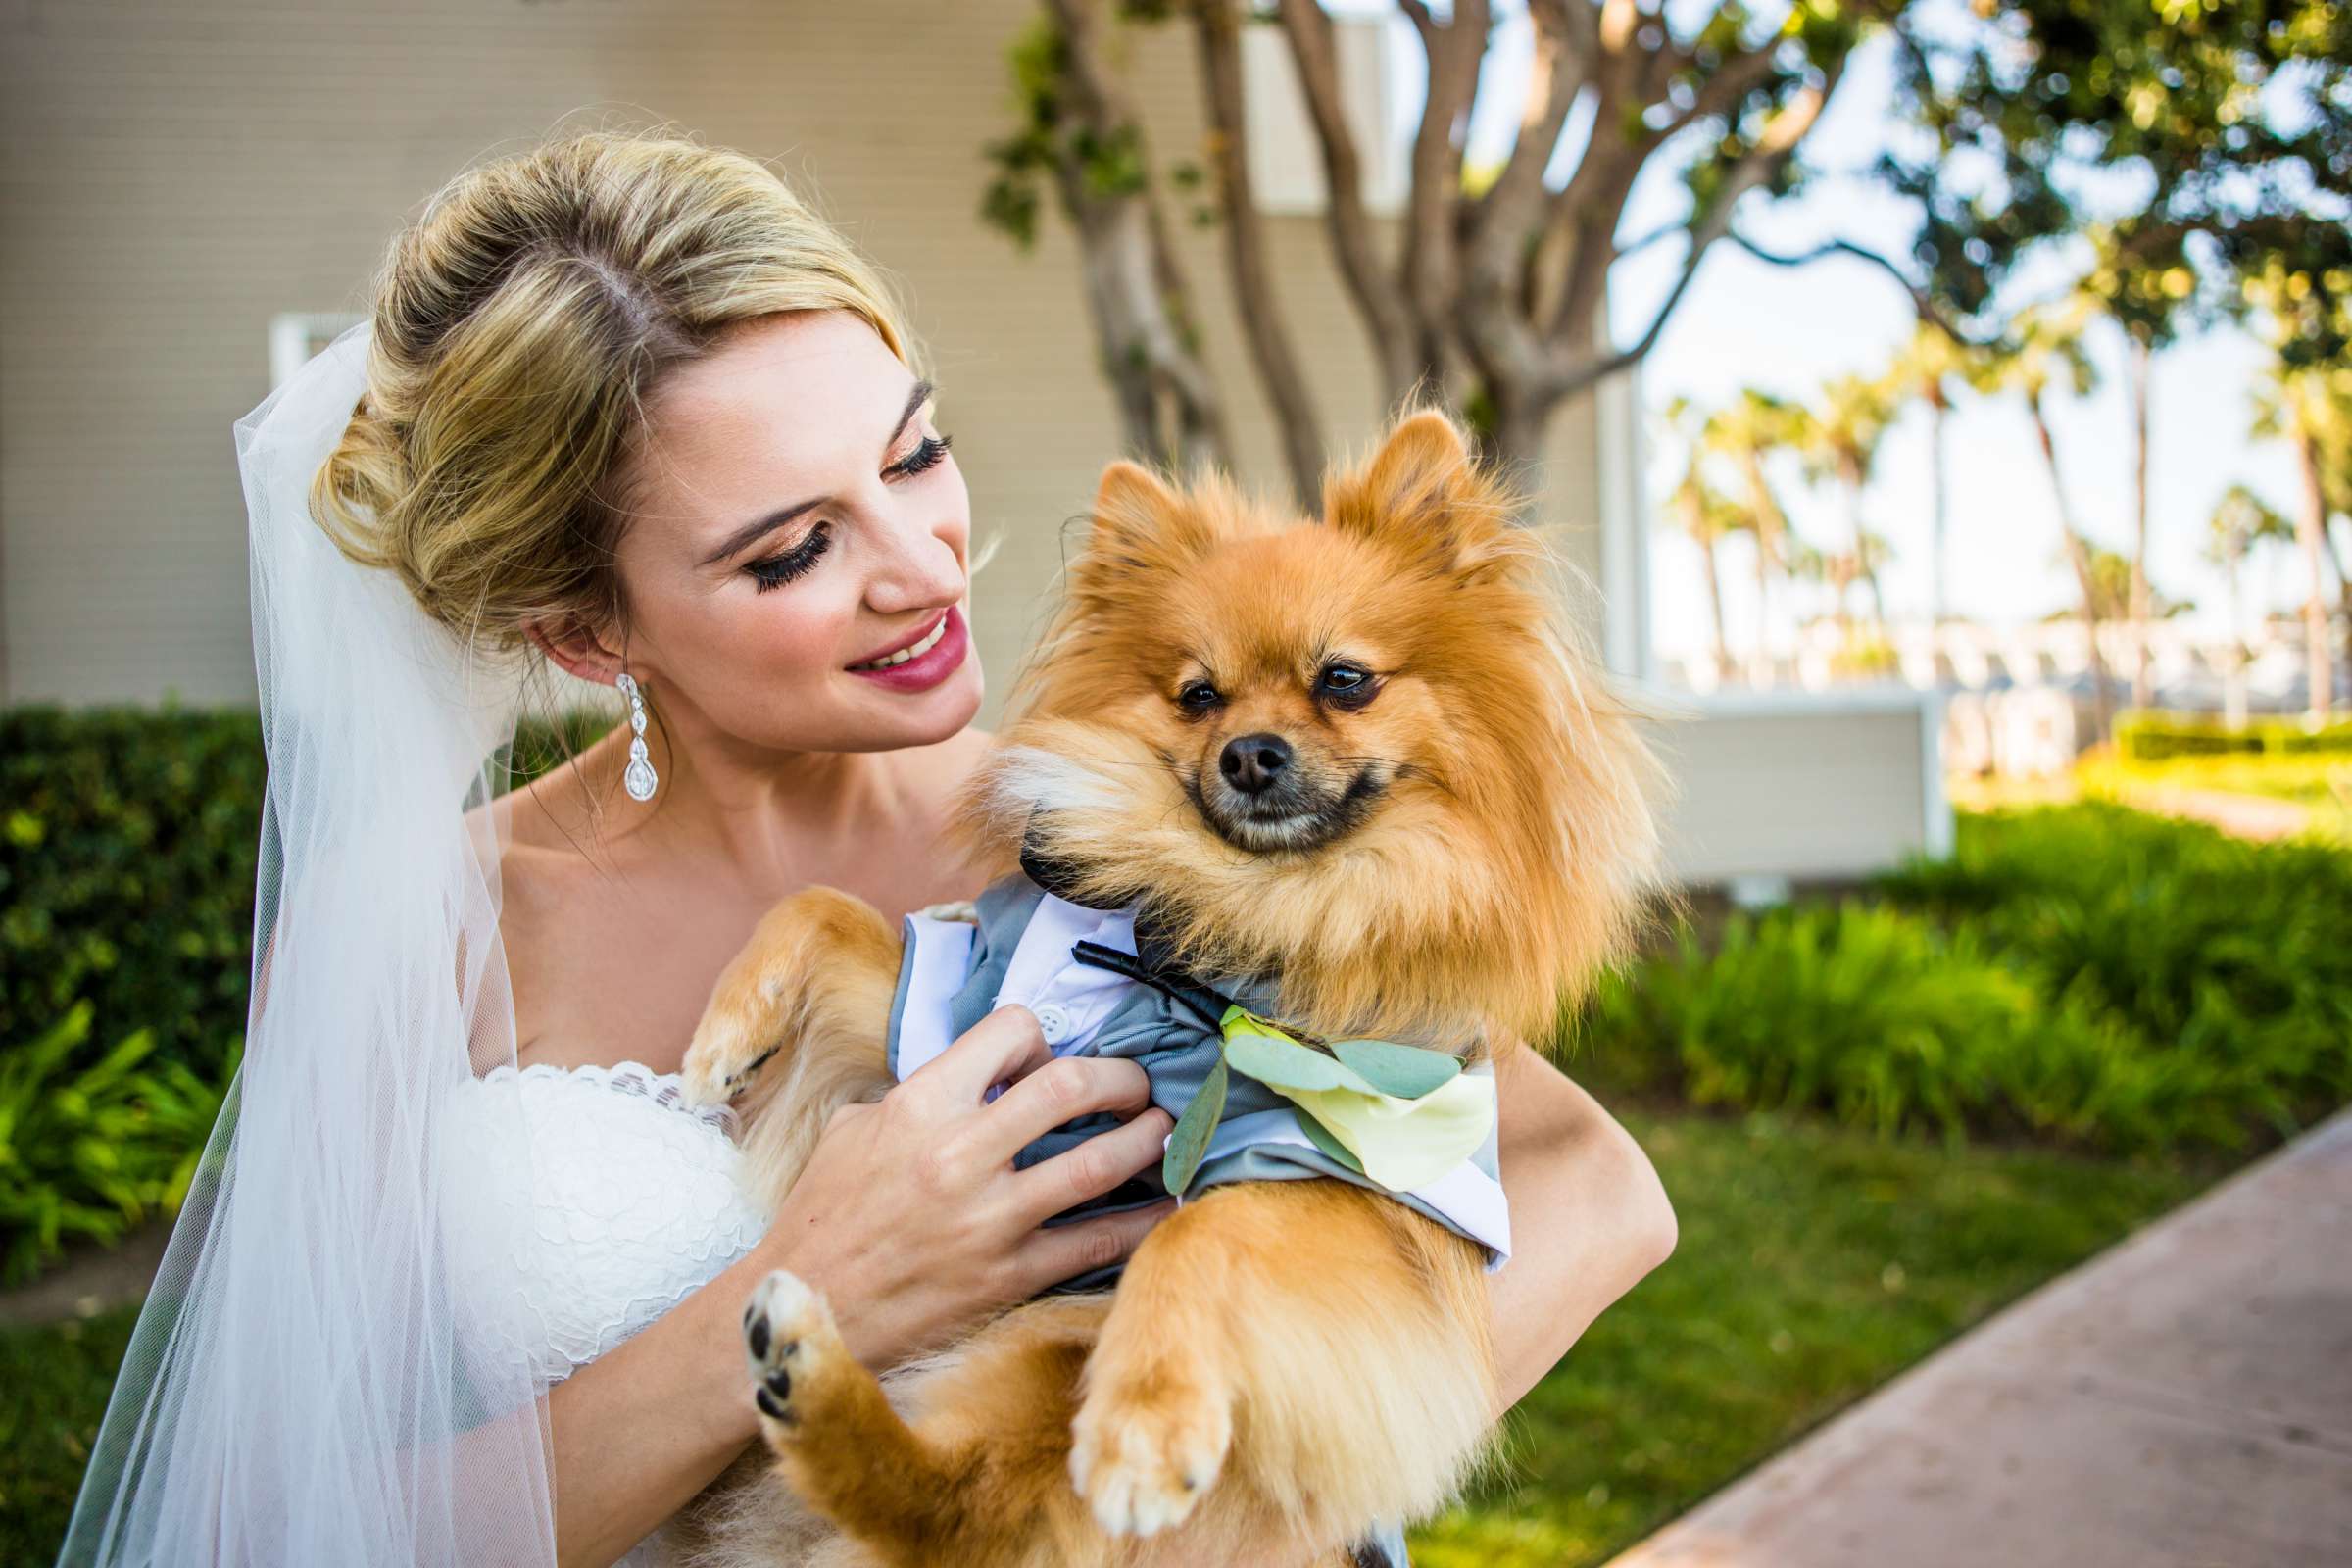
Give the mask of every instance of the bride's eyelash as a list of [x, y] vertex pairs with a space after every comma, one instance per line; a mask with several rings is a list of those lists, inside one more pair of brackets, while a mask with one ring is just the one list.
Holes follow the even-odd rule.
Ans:
[[743, 569], [755, 578], [757, 592], [763, 592], [790, 582], [808, 571], [829, 547], [831, 536], [830, 524], [820, 520], [804, 539], [790, 549], [774, 556], [748, 563]]
[[935, 437], [925, 437], [908, 456], [893, 466], [892, 472], [908, 475], [922, 472], [936, 466], [947, 454], [952, 445], [953, 435], [942, 434]]
[[[759, 592], [785, 585], [809, 571], [829, 547], [831, 539], [830, 525], [820, 521], [802, 541], [783, 553], [747, 564], [743, 569], [754, 577]], [[908, 456], [886, 471], [900, 475], [915, 475], [935, 466], [945, 458], [952, 445], [953, 435], [945, 434], [924, 438]]]

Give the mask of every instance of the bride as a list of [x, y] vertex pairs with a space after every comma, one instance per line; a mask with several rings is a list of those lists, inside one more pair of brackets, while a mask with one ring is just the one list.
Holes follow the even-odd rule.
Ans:
[[[737, 1320], [754, 1281], [782, 1266], [824, 1289], [855, 1353], [881, 1369], [948, 1342], [1002, 1308], [1129, 1252], [1166, 1205], [1052, 1226], [1046, 1221], [1158, 1161], [1168, 1125], [1132, 1061], [1053, 1057], [1030, 1013], [1003, 1008], [880, 1102], [839, 1112], [778, 1213], [756, 1212], [735, 1183], [732, 1127], [678, 1102], [676, 1068], [715, 976], [770, 905], [811, 882], [844, 887], [891, 914], [972, 894], [978, 877], [940, 845], [950, 796], [988, 741], [971, 727], [983, 687], [969, 637], [969, 501], [913, 343], [871, 269], [758, 161], [686, 139], [591, 132], [462, 174], [391, 245], [368, 322], [347, 332], [238, 423], [269, 773], [248, 1049], [110, 1404], [64, 1552], [73, 1563], [492, 1564], [659, 1560], [660, 1527], [756, 1439]], [[1673, 1216], [1641, 1151], [1589, 1097], [1522, 1045], [1502, 1055], [1500, 1160], [1517, 1218], [1513, 1265], [1491, 1278], [1502, 1390], [1514, 1401], [1673, 1245]], [[528, 673], [550, 665], [624, 693], [627, 722], [526, 789], [504, 789]], [[1018, 1170], [1012, 1154], [1048, 1129], [1096, 1109], [1123, 1120], [1080, 1149]]]

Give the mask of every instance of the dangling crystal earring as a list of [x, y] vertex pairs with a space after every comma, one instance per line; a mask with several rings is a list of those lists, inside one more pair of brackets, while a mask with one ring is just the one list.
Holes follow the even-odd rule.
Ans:
[[624, 671], [616, 676], [615, 683], [630, 705], [629, 721], [633, 733], [623, 782], [628, 796], [639, 802], [649, 801], [656, 792], [658, 777], [649, 760], [645, 737], [647, 714], [639, 686], [632, 676]]

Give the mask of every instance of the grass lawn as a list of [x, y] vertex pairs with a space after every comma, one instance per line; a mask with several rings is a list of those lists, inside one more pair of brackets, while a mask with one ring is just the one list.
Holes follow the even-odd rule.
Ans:
[[56, 1558], [89, 1446], [95, 1437], [117, 1367], [127, 1344], [136, 1311], [127, 1308], [93, 1320], [36, 1329], [0, 1330], [0, 1564], [49, 1563]]
[[1603, 1561], [1789, 1444], [1793, 1439], [1992, 1311], [2181, 1201], [2220, 1173], [2219, 1161], [2189, 1169], [2007, 1149], [1885, 1142], [1812, 1121], [1621, 1113], [1659, 1168], [1677, 1208], [1681, 1239], [1674, 1258], [1600, 1321], [1513, 1415], [1512, 1472], [1411, 1537], [1416, 1568], [1561, 1568]]
[[[2184, 1199], [2218, 1172], [2218, 1164], [2191, 1171], [2010, 1150], [1887, 1142], [1807, 1121], [1624, 1113], [1663, 1173], [1682, 1221], [1677, 1255], [1598, 1324], [1514, 1416], [1515, 1475], [1414, 1536], [1418, 1568], [1552, 1568], [1600, 1560], [1675, 1515], [1993, 1309]], [[0, 1334], [0, 1563], [44, 1562], [53, 1557], [131, 1319], [128, 1312], [54, 1328]]]

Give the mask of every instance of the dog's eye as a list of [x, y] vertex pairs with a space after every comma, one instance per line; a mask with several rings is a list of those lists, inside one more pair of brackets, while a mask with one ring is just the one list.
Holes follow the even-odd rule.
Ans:
[[1358, 707], [1370, 700], [1376, 689], [1373, 675], [1359, 667], [1343, 663], [1334, 663], [1324, 668], [1318, 677], [1315, 696], [1336, 706], [1347, 708]]
[[1205, 680], [1196, 680], [1186, 684], [1177, 695], [1177, 704], [1189, 712], [1204, 712], [1218, 706], [1222, 699], [1214, 685]]

